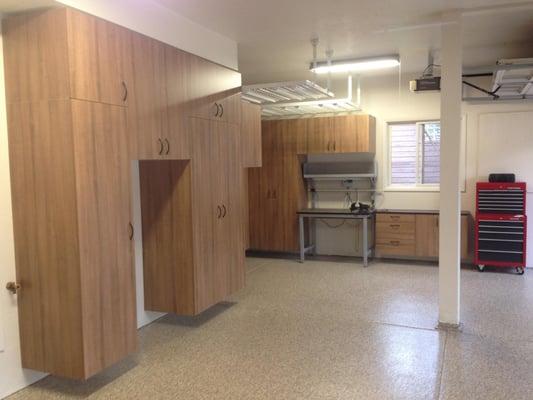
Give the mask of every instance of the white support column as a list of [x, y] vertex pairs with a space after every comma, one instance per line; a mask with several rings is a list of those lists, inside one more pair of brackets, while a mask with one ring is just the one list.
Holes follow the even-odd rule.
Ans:
[[441, 73], [441, 164], [440, 189], [439, 268], [439, 323], [444, 326], [458, 326], [460, 322], [460, 158], [462, 79], [462, 28], [461, 15], [457, 13], [445, 15], [442, 30]]

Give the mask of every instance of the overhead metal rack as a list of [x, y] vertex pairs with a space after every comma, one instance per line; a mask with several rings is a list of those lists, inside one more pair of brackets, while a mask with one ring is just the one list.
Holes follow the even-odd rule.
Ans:
[[493, 75], [493, 80], [490, 90], [484, 90], [474, 85], [469, 85], [487, 94], [480, 97], [467, 97], [463, 98], [464, 101], [475, 102], [500, 101], [511, 100], [533, 100], [533, 58], [523, 58], [521, 59], [507, 59], [499, 60], [496, 65], [490, 67], [472, 68], [465, 70], [463, 76], [474, 76]]
[[348, 98], [335, 98], [333, 93], [309, 80], [301, 81], [282, 82], [243, 86], [242, 91], [242, 98], [253, 103], [260, 104], [262, 108], [262, 115], [263, 119], [274, 119], [296, 117], [319, 114], [330, 114], [347, 113], [361, 110], [359, 106], [360, 92], [359, 84], [357, 90], [358, 102], [352, 102], [352, 78], [348, 77]]

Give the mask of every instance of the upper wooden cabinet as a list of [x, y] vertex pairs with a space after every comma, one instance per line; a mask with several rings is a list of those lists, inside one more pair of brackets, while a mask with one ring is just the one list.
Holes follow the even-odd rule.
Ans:
[[261, 106], [244, 101], [243, 100], [242, 104], [240, 130], [241, 128], [241, 148], [243, 165], [245, 168], [256, 167], [260, 167], [262, 164], [261, 149]]
[[118, 105], [127, 105], [131, 80], [131, 31], [85, 13], [69, 8], [56, 8], [17, 15], [7, 18], [3, 24], [4, 36], [8, 38], [4, 42], [6, 88], [8, 102], [16, 102], [71, 98]]
[[307, 119], [307, 154], [322, 153], [368, 152], [375, 152], [375, 118], [369, 115], [345, 115], [347, 116], [321, 117]]
[[240, 73], [198, 57], [191, 58], [191, 71], [189, 92], [191, 97], [191, 116], [225, 122], [240, 124], [240, 96], [232, 96], [240, 92], [241, 81], [241, 77]]
[[130, 90], [131, 94], [130, 105], [128, 112], [129, 126], [135, 139], [133, 143], [133, 158], [144, 159], [160, 158], [170, 154], [171, 145], [168, 139], [167, 102], [165, 50], [165, 45], [155, 40], [140, 34], [132, 33], [133, 55], [133, 83]]
[[130, 164], [127, 152], [126, 116], [124, 107], [74, 100], [52, 100], [27, 103], [13, 103], [8, 106], [8, 120], [17, 280], [22, 284], [18, 300], [22, 361], [24, 367], [72, 378], [84, 380], [135, 351], [137, 346], [135, 289], [130, 222]]

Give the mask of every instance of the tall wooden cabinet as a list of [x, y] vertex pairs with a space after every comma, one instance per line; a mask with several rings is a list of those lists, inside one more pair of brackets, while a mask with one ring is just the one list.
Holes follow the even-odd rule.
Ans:
[[123, 107], [75, 100], [49, 100], [29, 103], [19, 102], [8, 104], [11, 172], [17, 277], [23, 289], [18, 296], [21, 345], [23, 366], [71, 378], [86, 378], [119, 360], [136, 349], [136, 317], [132, 247], [130, 240], [130, 171], [128, 154], [122, 150], [127, 148], [126, 114]]
[[249, 246], [251, 250], [285, 252], [298, 252], [298, 222], [296, 212], [307, 206], [307, 194], [302, 172], [302, 165], [307, 154], [354, 152], [375, 152], [375, 118], [368, 115], [349, 115], [347, 116], [325, 117], [279, 120], [267, 120], [262, 122], [262, 166], [258, 168], [250, 168], [248, 174], [249, 216]]
[[262, 121], [262, 147], [263, 151], [261, 168], [251, 168], [248, 173], [250, 233], [250, 248], [256, 250], [287, 252], [297, 251], [298, 245], [298, 229], [296, 211], [306, 206], [307, 200], [306, 191], [301, 172], [302, 155], [306, 150], [307, 139], [306, 134], [306, 119], [295, 119], [293, 120], [284, 120]]
[[[194, 315], [244, 286], [243, 167], [240, 144], [241, 134], [240, 74], [103, 20], [69, 8], [53, 8], [9, 17], [3, 21], [3, 33], [17, 276], [21, 346], [23, 366], [66, 377], [86, 379], [133, 352], [137, 346], [135, 277], [133, 268], [130, 183], [131, 159], [140, 159], [146, 301], [145, 308]], [[219, 115], [202, 114], [199, 110], [208, 110], [216, 101]]]
[[188, 122], [192, 140], [193, 157], [191, 161], [142, 162], [141, 183], [146, 309], [156, 311], [168, 311], [183, 315], [196, 315], [244, 286], [245, 271], [244, 264], [244, 240], [242, 218], [243, 198], [241, 192], [243, 171], [240, 162], [238, 139], [239, 135], [238, 126], [226, 123], [191, 117]]

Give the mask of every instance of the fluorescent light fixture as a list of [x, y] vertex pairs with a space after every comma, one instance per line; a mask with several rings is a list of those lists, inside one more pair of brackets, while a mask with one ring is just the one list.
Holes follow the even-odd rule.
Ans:
[[375, 70], [390, 68], [396, 67], [400, 65], [399, 56], [397, 55], [393, 55], [391, 56], [386, 56], [348, 60], [331, 61], [331, 65], [324, 61], [316, 63], [316, 69], [312, 62], [310, 66], [310, 70], [315, 73], [320, 74], [331, 72], [331, 73], [350, 72], [357, 72]]

